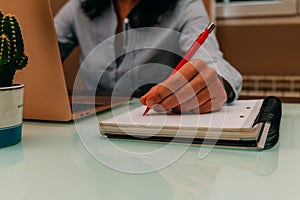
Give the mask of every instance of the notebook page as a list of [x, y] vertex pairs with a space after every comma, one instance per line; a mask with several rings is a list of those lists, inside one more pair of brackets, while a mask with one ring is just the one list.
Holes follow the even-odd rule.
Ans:
[[259, 112], [263, 100], [237, 100], [232, 105], [224, 106], [223, 105], [222, 109], [216, 112], [205, 114], [175, 114], [171, 112], [165, 113], [159, 113], [152, 110], [146, 115], [143, 117], [143, 113], [146, 107], [143, 106], [121, 114], [100, 122], [102, 125], [109, 124], [109, 125], [133, 127], [143, 127], [147, 128], [152, 127], [179, 127], [190, 128], [197, 127], [223, 129], [246, 129], [251, 128], [254, 121], [256, 117]]

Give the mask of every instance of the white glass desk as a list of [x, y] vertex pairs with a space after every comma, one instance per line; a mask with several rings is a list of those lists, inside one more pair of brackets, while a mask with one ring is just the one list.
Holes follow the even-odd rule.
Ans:
[[[214, 149], [208, 156], [203, 159], [198, 158], [199, 146], [190, 147], [181, 158], [165, 168], [153, 172], [137, 174], [120, 172], [105, 165], [94, 158], [81, 143], [73, 122], [67, 123], [42, 122], [34, 121], [25, 121], [23, 129], [23, 141], [16, 145], [0, 149], [0, 199], [19, 200], [56, 200], [60, 199], [65, 200], [107, 200], [123, 200], [127, 199], [134, 200], [160, 199], [165, 200], [174, 199], [183, 200], [187, 199], [224, 200], [237, 200], [270, 199], [274, 200], [291, 199], [300, 199], [300, 105], [284, 103], [280, 134], [280, 141], [274, 148], [264, 151], [257, 151]], [[146, 142], [139, 142], [119, 140], [115, 143], [130, 149], [150, 149], [160, 144]], [[130, 157], [120, 158], [117, 164], [122, 165], [134, 164]], [[107, 112], [97, 116], [100, 117], [107, 115]]]

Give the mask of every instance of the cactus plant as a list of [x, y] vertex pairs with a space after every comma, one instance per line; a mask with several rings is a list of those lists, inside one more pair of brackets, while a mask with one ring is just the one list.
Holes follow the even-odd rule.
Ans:
[[27, 65], [28, 61], [28, 56], [24, 52], [24, 47], [22, 35], [20, 27], [17, 19], [12, 15], [5, 15], [0, 11], [0, 87], [4, 87], [11, 86], [13, 82], [13, 78], [16, 71], [22, 69]]

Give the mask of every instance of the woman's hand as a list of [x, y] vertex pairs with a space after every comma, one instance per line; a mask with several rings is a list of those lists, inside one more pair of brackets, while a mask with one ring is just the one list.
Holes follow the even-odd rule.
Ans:
[[158, 111], [172, 110], [177, 113], [206, 113], [219, 110], [226, 101], [227, 99], [227, 95], [222, 82], [219, 77], [216, 71], [208, 66], [202, 59], [195, 59], [182, 66], [180, 70], [161, 83], [151, 88], [140, 100], [142, 104], [155, 110]]

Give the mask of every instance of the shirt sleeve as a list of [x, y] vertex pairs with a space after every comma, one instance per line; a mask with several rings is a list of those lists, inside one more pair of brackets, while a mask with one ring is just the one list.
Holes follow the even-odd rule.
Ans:
[[74, 0], [70, 0], [63, 6], [54, 18], [54, 20], [56, 31], [57, 39], [58, 41], [61, 58], [63, 61], [78, 44], [77, 38], [74, 29], [74, 17], [72, 16], [76, 15], [76, 13], [74, 7], [76, 6]]
[[[209, 66], [216, 70], [219, 76], [221, 76], [225, 83], [224, 86], [227, 93], [228, 99], [228, 103], [238, 98], [240, 92], [242, 87], [242, 77], [240, 73], [229, 63], [223, 58], [223, 54], [220, 50], [218, 42], [215, 35], [214, 30], [209, 36], [201, 48], [197, 52], [192, 59], [200, 58], [206, 62]], [[206, 28], [210, 21], [204, 6], [201, 0], [192, 0], [184, 3], [186, 4], [181, 6], [182, 12], [180, 27], [180, 31], [182, 34], [180, 38], [180, 46], [185, 53], [189, 48], [202, 31]], [[230, 94], [230, 91], [234, 93]]]

